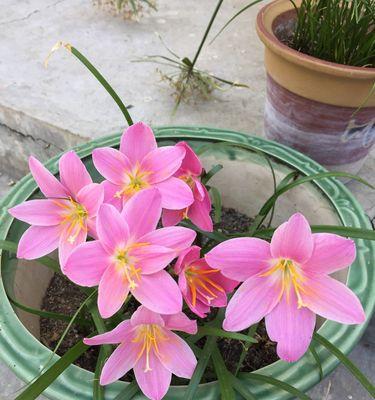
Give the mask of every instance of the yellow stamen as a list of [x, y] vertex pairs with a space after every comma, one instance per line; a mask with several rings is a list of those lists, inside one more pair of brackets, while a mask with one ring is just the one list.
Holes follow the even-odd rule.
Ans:
[[138, 164], [134, 169], [134, 170], [126, 174], [129, 182], [125, 184], [121, 190], [116, 192], [114, 196], [115, 198], [129, 197], [133, 196], [137, 192], [150, 186], [148, 182], [148, 176], [152, 173], [147, 171], [141, 171]]
[[152, 350], [155, 354], [160, 356], [160, 350], [159, 352], [158, 342], [168, 339], [162, 331], [161, 327], [156, 324], [143, 324], [138, 327], [136, 337], [131, 341], [134, 343], [142, 343], [142, 346], [137, 356], [137, 361], [141, 358], [144, 353], [146, 353], [146, 360], [144, 372], [152, 371], [150, 364], [150, 353]]
[[191, 189], [193, 189], [195, 185], [195, 182], [192, 176], [188, 174], [184, 174], [184, 175], [179, 176], [179, 179], [183, 180]]
[[185, 270], [185, 275], [191, 292], [192, 298], [192, 305], [195, 307], [197, 299], [197, 293], [203, 296], [209, 304], [213, 300], [218, 297], [217, 292], [226, 292], [223, 288], [207, 276], [208, 275], [219, 272], [219, 269], [204, 269], [193, 266], [189, 266], [189, 268]]
[[134, 249], [134, 248], [146, 246], [149, 243], [135, 243], [131, 245], [123, 248], [116, 249], [114, 256], [114, 260], [116, 267], [120, 272], [124, 274], [125, 279], [129, 285], [130, 289], [135, 289], [141, 279], [141, 268], [135, 266], [137, 261], [134, 256], [129, 255], [130, 250]]
[[297, 297], [298, 309], [305, 306], [300, 293], [305, 291], [303, 284], [305, 280], [303, 276], [302, 272], [299, 266], [291, 260], [287, 259], [280, 259], [275, 265], [266, 272], [260, 275], [265, 277], [277, 273], [281, 274], [281, 290], [279, 296], [279, 301], [285, 291], [287, 298], [287, 302], [291, 301], [290, 300], [290, 289], [293, 288]]
[[62, 209], [62, 219], [60, 224], [64, 225], [68, 225], [66, 232], [68, 236], [67, 240], [70, 244], [74, 244], [75, 241], [81, 231], [87, 232], [87, 226], [86, 221], [88, 217], [88, 213], [85, 207], [81, 204], [75, 201], [71, 198], [58, 200], [53, 200], [54, 203]]

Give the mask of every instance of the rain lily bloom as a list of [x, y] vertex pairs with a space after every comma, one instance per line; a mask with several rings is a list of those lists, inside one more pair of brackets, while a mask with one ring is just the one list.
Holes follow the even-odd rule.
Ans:
[[346, 324], [359, 324], [365, 322], [365, 314], [359, 300], [349, 288], [328, 275], [349, 266], [356, 258], [355, 242], [337, 235], [326, 233], [312, 234], [309, 224], [303, 215], [297, 213], [275, 230], [271, 243], [255, 238], [238, 238], [229, 240], [218, 245], [205, 256], [210, 267], [219, 269], [226, 276], [243, 282], [230, 301], [226, 310], [226, 316], [223, 326], [227, 331], [241, 331], [265, 317], [266, 329], [271, 340], [277, 342], [277, 352], [280, 358], [290, 362], [298, 360], [305, 352], [309, 346], [315, 325], [317, 313], [325, 318]]
[[183, 219], [189, 219], [197, 226], [203, 230], [212, 232], [213, 228], [213, 224], [210, 216], [211, 208], [211, 202], [210, 197], [206, 188], [201, 182], [199, 178], [203, 170], [201, 162], [195, 153], [186, 142], [180, 142], [175, 145], [185, 149], [185, 156], [180, 167], [174, 176], [182, 180], [188, 184], [192, 191], [194, 198], [194, 202], [189, 206], [179, 210], [171, 210], [167, 209], [163, 210], [162, 221], [164, 226], [170, 226], [178, 224]]
[[106, 385], [112, 383], [120, 378], [133, 368], [136, 380], [143, 393], [152, 400], [159, 400], [163, 398], [170, 386], [172, 373], [183, 378], [191, 378], [197, 363], [194, 354], [186, 342], [171, 330], [182, 331], [194, 335], [197, 331], [196, 321], [189, 320], [187, 316], [181, 312], [173, 315], [166, 316], [154, 313], [141, 305], [134, 313], [130, 320], [126, 320], [121, 323], [112, 331], [84, 340], [87, 345], [116, 344], [120, 343], [104, 365], [100, 379], [100, 385]]
[[221, 274], [220, 270], [211, 268], [207, 263], [204, 258], [200, 258], [200, 252], [201, 248], [197, 246], [192, 246], [181, 253], [174, 267], [176, 274], [178, 274], [178, 282], [180, 289], [187, 304], [191, 310], [200, 317], [204, 318], [209, 311], [211, 306], [218, 307], [225, 307], [227, 304], [227, 294], [233, 291], [238, 284], [238, 282], [227, 278]]
[[111, 148], [100, 148], [93, 151], [93, 161], [96, 168], [106, 180], [103, 184], [105, 191], [105, 201], [114, 205], [120, 210], [125, 202], [138, 192], [151, 187], [156, 187], [162, 195], [162, 207], [172, 209], [180, 209], [188, 206], [194, 201], [193, 196], [188, 184], [172, 175], [180, 168], [186, 150], [180, 146], [167, 146], [158, 148], [153, 132], [150, 127], [140, 122], [129, 127], [122, 136], [119, 150]]
[[102, 186], [93, 182], [84, 165], [75, 152], [69, 151], [60, 158], [59, 165], [60, 181], [53, 175], [34, 157], [29, 158], [29, 168], [41, 191], [47, 199], [37, 199], [27, 201], [9, 209], [9, 213], [16, 218], [32, 225], [22, 236], [18, 245], [17, 258], [36, 259], [59, 248], [59, 259], [63, 272], [66, 259], [75, 247], [86, 241], [87, 235], [96, 236], [95, 221], [98, 210], [104, 199], [104, 192]]
[[67, 260], [65, 271], [68, 278], [79, 285], [91, 287], [99, 285], [98, 296], [98, 307], [102, 318], [109, 318], [119, 310], [130, 292], [142, 304], [154, 312], [165, 314], [173, 314], [182, 310], [182, 296], [177, 284], [164, 268], [195, 240], [196, 233], [192, 230], [181, 227], [156, 228], [161, 215], [161, 195], [155, 187], [140, 192], [127, 201], [121, 213], [113, 206], [109, 204], [103, 204], [99, 210], [97, 220], [97, 228], [98, 240], [85, 243], [76, 248]]

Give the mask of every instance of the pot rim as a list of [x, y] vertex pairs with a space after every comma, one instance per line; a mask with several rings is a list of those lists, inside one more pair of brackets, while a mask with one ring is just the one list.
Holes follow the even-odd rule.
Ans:
[[[39, 342], [20, 322], [6, 296], [3, 279], [0, 283], [0, 356], [17, 375], [26, 382], [33, 379], [45, 361], [49, 359], [52, 352]], [[223, 142], [249, 149], [258, 149], [305, 174], [317, 173], [327, 171], [308, 157], [286, 146], [261, 138], [227, 130], [201, 127], [183, 127], [178, 126], [154, 128], [157, 139], [179, 139], [218, 142]], [[375, 258], [375, 243], [363, 240], [357, 240], [359, 257], [348, 272], [347, 284], [360, 298], [367, 316], [366, 323], [356, 326], [347, 326], [329, 321], [324, 322], [318, 332], [323, 336], [327, 337], [347, 355], [360, 338], [368, 323], [375, 305], [375, 271], [370, 268], [370, 261]], [[370, 223], [359, 203], [343, 184], [332, 178], [313, 182], [326, 196], [336, 210], [343, 224], [347, 226], [370, 228]], [[319, 382], [319, 371], [308, 353], [297, 362], [292, 364], [288, 364], [280, 360], [261, 369], [256, 372], [278, 378], [304, 391]], [[52, 399], [61, 400], [69, 400], [78, 396], [82, 400], [92, 399], [92, 373], [72, 365], [43, 393]], [[29, 174], [20, 180], [0, 204], [0, 239], [6, 239], [14, 219], [7, 212], [8, 208], [28, 198], [37, 188], [32, 176]], [[89, 157], [95, 147], [119, 145], [120, 133], [91, 141], [79, 146], [74, 149], [81, 158]], [[252, 393], [261, 399], [274, 399], [276, 392], [278, 400], [289, 399], [290, 395], [285, 392], [269, 388], [264, 384], [252, 385]], [[322, 346], [316, 344], [316, 350], [321, 360], [324, 375], [330, 373], [338, 364], [338, 360], [327, 352]], [[200, 385], [196, 397], [215, 399], [220, 397], [217, 381]], [[106, 387], [106, 399], [113, 399], [125, 386], [126, 382], [117, 382]], [[186, 386], [173, 386], [165, 399], [183, 400]], [[60, 154], [46, 162], [47, 168], [57, 174]], [[246, 383], [253, 382], [245, 372], [240, 378]], [[299, 374], [304, 371], [304, 380]], [[60, 358], [54, 355], [55, 362]]]
[[[314, 71], [317, 71], [331, 75], [355, 79], [375, 79], [375, 68], [351, 66], [323, 60], [303, 53], [291, 48], [280, 41], [271, 29], [267, 28], [265, 21], [267, 14], [273, 11], [281, 5], [285, 5], [284, 10], [275, 16], [272, 21], [273, 22], [275, 18], [285, 12], [293, 9], [293, 5], [290, 0], [275, 0], [260, 9], [257, 15], [256, 22], [256, 29], [259, 37], [266, 47], [267, 47], [272, 51], [290, 62], [305, 67]], [[299, 4], [300, 0], [296, 3]]]

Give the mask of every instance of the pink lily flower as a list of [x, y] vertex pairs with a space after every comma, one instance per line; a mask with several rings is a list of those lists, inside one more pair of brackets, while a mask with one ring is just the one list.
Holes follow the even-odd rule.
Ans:
[[121, 213], [112, 205], [104, 204], [99, 209], [97, 221], [98, 240], [85, 243], [75, 249], [66, 262], [65, 271], [68, 278], [79, 285], [91, 287], [99, 285], [98, 296], [98, 307], [102, 318], [108, 318], [115, 314], [122, 306], [130, 291], [137, 300], [152, 311], [164, 314], [173, 314], [182, 310], [182, 296], [177, 284], [164, 268], [186, 248], [194, 241], [196, 234], [193, 230], [181, 227], [156, 228], [161, 215], [161, 195], [155, 187], [140, 192], [133, 196], [125, 205]]
[[227, 304], [227, 293], [232, 292], [239, 282], [231, 280], [221, 274], [220, 270], [211, 268], [207, 263], [204, 258], [200, 258], [200, 254], [201, 248], [197, 246], [192, 246], [181, 253], [174, 267], [175, 272], [178, 276], [178, 283], [184, 299], [192, 312], [200, 317], [204, 318], [212, 306], [217, 307], [225, 307]]
[[359, 324], [365, 322], [365, 314], [359, 300], [349, 288], [328, 275], [352, 264], [356, 256], [355, 242], [337, 235], [326, 233], [312, 234], [310, 226], [302, 214], [297, 213], [275, 230], [271, 243], [255, 238], [238, 238], [229, 240], [218, 245], [205, 256], [210, 267], [219, 269], [226, 276], [243, 282], [230, 301], [226, 310], [226, 316], [223, 326], [227, 331], [241, 331], [265, 317], [266, 327], [270, 339], [277, 342], [277, 352], [280, 358], [289, 362], [298, 360], [306, 351], [311, 341], [316, 321], [316, 313], [328, 319], [345, 324]]
[[194, 198], [194, 202], [187, 207], [178, 210], [164, 209], [162, 217], [163, 226], [172, 226], [177, 224], [184, 219], [189, 219], [197, 226], [203, 230], [211, 232], [213, 231], [213, 223], [210, 215], [211, 209], [211, 202], [209, 194], [206, 188], [201, 182], [199, 178], [203, 171], [202, 165], [198, 157], [189, 145], [185, 142], [180, 142], [175, 145], [185, 149], [185, 156], [180, 167], [174, 176], [182, 180], [188, 184], [192, 191]]
[[172, 209], [180, 209], [189, 205], [194, 201], [189, 185], [172, 175], [178, 170], [185, 155], [185, 149], [178, 146], [167, 146], [158, 148], [153, 132], [150, 127], [140, 122], [129, 127], [122, 136], [119, 150], [111, 148], [101, 148], [93, 151], [93, 161], [96, 168], [106, 180], [103, 184], [105, 191], [105, 201], [114, 205], [120, 210], [125, 202], [138, 192], [151, 187], [156, 187], [162, 195], [162, 207]]
[[84, 339], [84, 343], [88, 345], [115, 344], [120, 343], [104, 365], [100, 379], [100, 385], [106, 385], [112, 383], [126, 374], [130, 369], [134, 370], [136, 380], [144, 395], [153, 400], [159, 400], [163, 398], [170, 386], [172, 373], [180, 377], [190, 379], [194, 371], [197, 363], [193, 352], [185, 341], [171, 330], [177, 330], [192, 334], [197, 333], [197, 324], [181, 312], [173, 315], [166, 316], [154, 313], [141, 305], [134, 313], [130, 320], [126, 320], [121, 323], [112, 331], [90, 338]]
[[50, 253], [58, 248], [60, 265], [63, 271], [66, 260], [75, 247], [86, 241], [87, 234], [96, 237], [95, 221], [98, 210], [104, 199], [104, 192], [102, 186], [93, 182], [83, 163], [73, 150], [63, 154], [59, 162], [60, 181], [53, 175], [34, 157], [29, 157], [29, 168], [41, 191], [47, 199], [29, 200], [8, 210], [12, 216], [31, 225], [22, 236], [18, 245], [17, 258], [35, 259]]

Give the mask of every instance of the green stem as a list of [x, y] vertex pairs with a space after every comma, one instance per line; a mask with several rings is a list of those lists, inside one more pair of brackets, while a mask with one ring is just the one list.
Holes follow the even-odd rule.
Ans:
[[209, 33], [213, 23], [220, 8], [223, 2], [223, 0], [219, 0], [213, 14], [212, 15], [210, 20], [203, 37], [201, 42], [195, 55], [190, 68], [193, 69], [195, 64], [196, 64], [198, 58], [205, 42]]
[[325, 338], [319, 334], [315, 332], [313, 337], [316, 342], [323, 346], [334, 355], [335, 355], [340, 362], [346, 367], [353, 376], [357, 379], [373, 398], [375, 398], [375, 387], [350, 359], [345, 356], [338, 348], [331, 343]]
[[66, 45], [65, 47], [77, 58], [78, 58], [103, 86], [116, 103], [120, 109], [126, 120], [129, 126], [133, 125], [133, 121], [126, 107], [120, 98], [108, 82], [92, 63], [79, 51], [75, 47]]
[[34, 400], [62, 373], [87, 350], [90, 346], [85, 345], [82, 340], [69, 350], [55, 363], [42, 375], [31, 385], [22, 393], [14, 400]]

